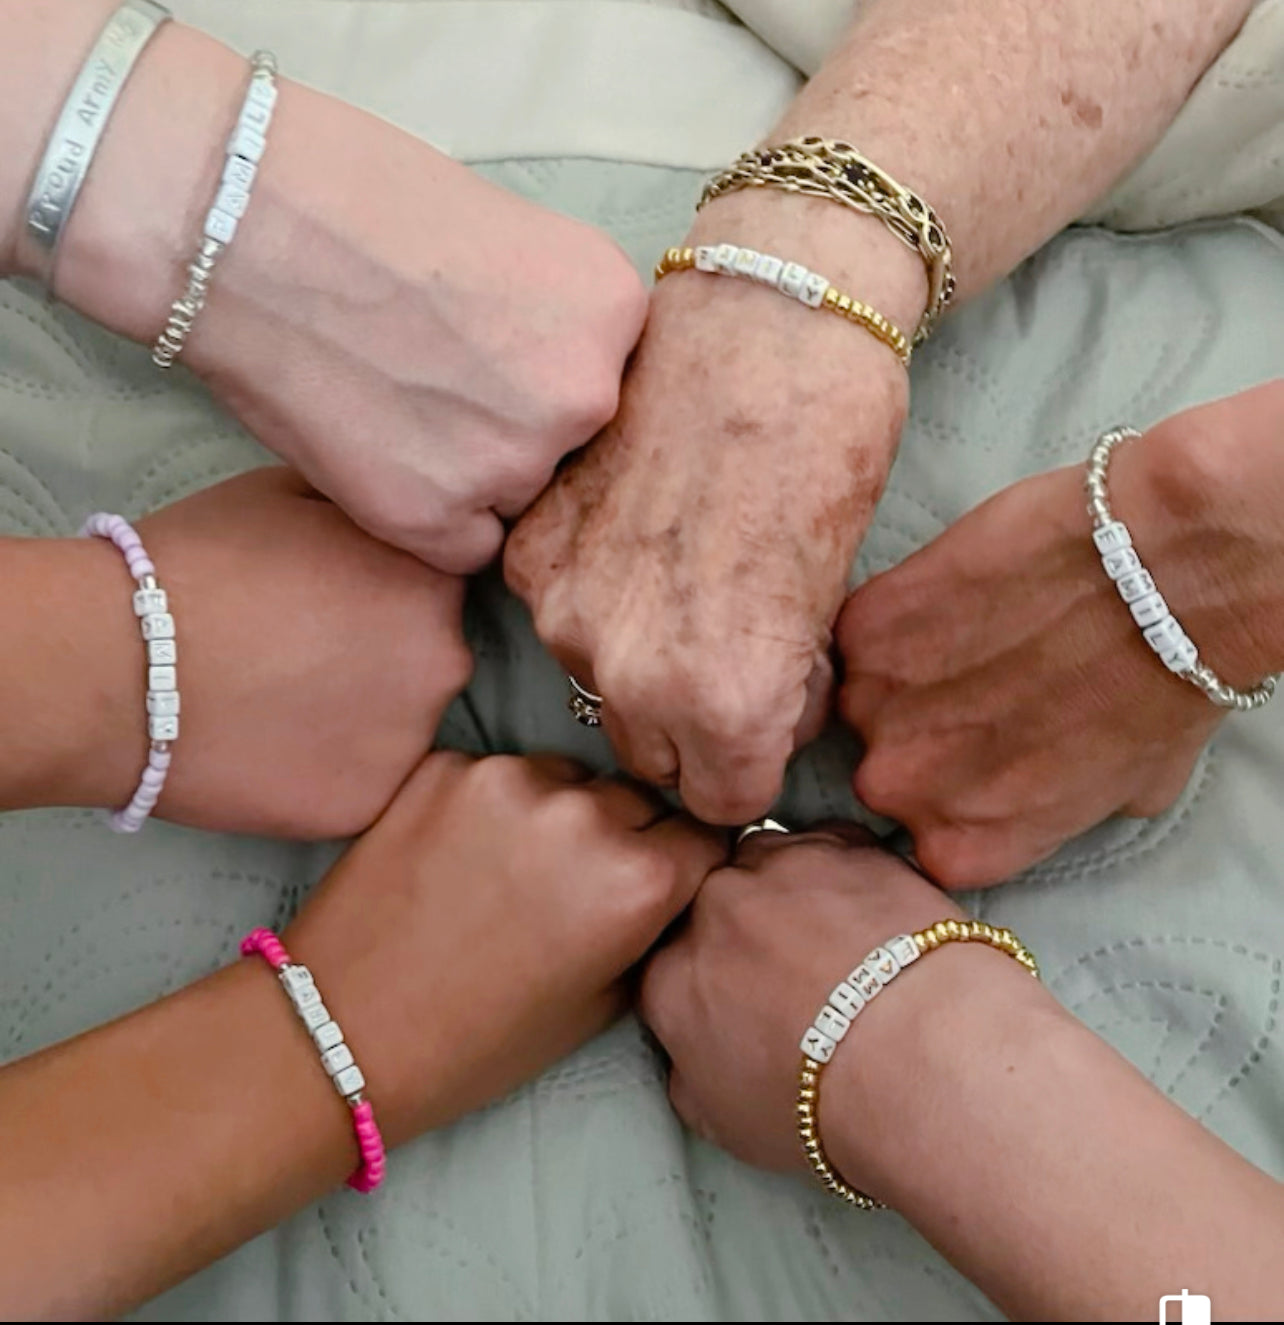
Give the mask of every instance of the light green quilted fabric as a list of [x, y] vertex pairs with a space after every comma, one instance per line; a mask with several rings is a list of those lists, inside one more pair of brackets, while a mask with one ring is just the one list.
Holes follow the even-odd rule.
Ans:
[[[372, 1199], [338, 1193], [138, 1313], [140, 1319], [991, 1319], [996, 1311], [892, 1214], [857, 1217], [802, 1181], [760, 1176], [685, 1136], [665, 1106], [662, 1067], [638, 1026], [627, 1022], [507, 1101], [396, 1154], [386, 1189]], [[1266, 231], [1235, 222], [1145, 240], [1082, 230], [1059, 239], [989, 297], [961, 313], [915, 362], [913, 416], [890, 487], [855, 574], [890, 566], [987, 493], [1028, 472], [1082, 458], [1096, 431], [1123, 419], [1144, 426], [1186, 405], [1284, 373], [1284, 254]], [[1284, 940], [1284, 823], [1278, 811], [1284, 753], [1284, 704], [1227, 724], [1175, 809], [1157, 821], [1106, 824], [1018, 883], [975, 899], [978, 913], [1014, 925], [1036, 950], [1055, 992], [1189, 1110], [1274, 1174], [1284, 1178], [1284, 1066], [1278, 1041]], [[135, 841], [111, 837], [91, 813], [64, 811], [0, 816], [0, 1060], [11, 1059], [165, 992], [233, 957], [236, 938], [254, 923], [280, 923], [334, 853], [329, 849], [206, 836], [156, 823]], [[141, 349], [119, 343], [15, 285], [0, 285], [0, 532], [66, 535], [91, 507], [141, 513], [265, 458], [183, 375], [162, 381]], [[564, 714], [562, 677], [533, 641], [524, 613], [490, 580], [479, 585], [469, 612], [480, 667], [467, 699], [450, 713], [447, 739], [474, 749], [560, 748], [604, 765], [607, 747]], [[489, 167], [499, 181], [606, 226], [645, 269], [683, 227], [699, 181], [674, 171], [548, 160]], [[797, 816], [848, 811], [849, 744], [835, 733], [797, 763], [784, 812]]]

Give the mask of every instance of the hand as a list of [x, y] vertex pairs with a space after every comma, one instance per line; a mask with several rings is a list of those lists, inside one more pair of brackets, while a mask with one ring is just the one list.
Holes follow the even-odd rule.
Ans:
[[[742, 844], [733, 863], [707, 878], [678, 937], [650, 960], [643, 978], [639, 1011], [672, 1059], [670, 1097], [680, 1117], [696, 1132], [754, 1166], [783, 1170], [807, 1168], [795, 1130], [801, 1037], [830, 992], [871, 949], [891, 937], [962, 915], [952, 903], [897, 857], [879, 849], [872, 834], [852, 824], [834, 824], [788, 838], [759, 833]], [[953, 965], [944, 949], [904, 978], [862, 1016], [827, 1071], [822, 1123], [843, 1115], [835, 1082], [857, 1062], [871, 1080], [895, 1063], [895, 1029], [930, 1002], [931, 968], [953, 979]], [[849, 1181], [858, 1181], [865, 1160], [841, 1145]]]
[[[248, 473], [179, 502], [143, 520], [138, 527], [172, 602], [178, 635], [182, 730], [158, 814], [203, 828], [305, 838], [343, 836], [363, 829], [382, 810], [430, 746], [444, 707], [467, 681], [471, 662], [461, 634], [462, 583], [370, 538], [290, 471], [277, 468]], [[141, 653], [122, 560], [112, 548], [99, 544], [91, 549], [119, 583], [119, 629], [102, 663], [122, 678], [104, 709], [112, 784], [94, 803], [119, 804], [129, 799], [145, 761]]]
[[[847, 668], [840, 709], [867, 744], [855, 778], [856, 793], [872, 809], [902, 822], [912, 831], [919, 863], [946, 886], [969, 887], [998, 882], [1051, 853], [1063, 842], [1116, 812], [1147, 817], [1171, 805], [1223, 714], [1190, 684], [1169, 674], [1147, 645], [1099, 564], [1086, 511], [1081, 466], [1023, 480], [982, 505], [900, 566], [872, 579], [851, 595], [836, 631]], [[1277, 514], [1284, 506], [1284, 468], [1278, 460], [1278, 432], [1284, 413], [1284, 382], [1175, 417], [1114, 454], [1108, 476], [1112, 508], [1127, 525], [1172, 609], [1215, 671], [1233, 684], [1250, 687], [1284, 662], [1284, 617], [1278, 588], [1284, 552]]]
[[[779, 793], [787, 759], [823, 725], [831, 691], [830, 631], [845, 589], [849, 565], [886, 478], [906, 407], [906, 376], [891, 352], [855, 327], [739, 281], [690, 272], [672, 276], [657, 289], [646, 334], [625, 385], [620, 414], [582, 458], [564, 471], [509, 538], [505, 566], [509, 586], [530, 605], [540, 637], [570, 673], [605, 698], [604, 726], [624, 767], [655, 784], [678, 787], [689, 812], [712, 823], [742, 823], [765, 812]], [[777, 252], [806, 252], [792, 212], [749, 240]], [[710, 227], [716, 209], [754, 205], [737, 194], [702, 213], [698, 226]], [[900, 248], [875, 222], [874, 249], [881, 241]], [[910, 276], [921, 283], [921, 264], [909, 253]]]
[[685, 907], [726, 850], [722, 840], [620, 783], [596, 780], [568, 759], [494, 757], [479, 761], [445, 753], [429, 756], [374, 828], [335, 867], [286, 935], [287, 946], [314, 969], [356, 1048], [390, 1144], [445, 1123], [509, 1091], [605, 1028], [627, 1003], [622, 978]]

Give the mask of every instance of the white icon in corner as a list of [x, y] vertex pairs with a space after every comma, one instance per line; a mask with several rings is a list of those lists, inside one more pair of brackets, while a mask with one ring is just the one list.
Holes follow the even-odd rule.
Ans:
[[1159, 1299], [1159, 1324], [1164, 1325], [1168, 1321], [1167, 1304], [1171, 1302], [1180, 1303], [1181, 1309], [1178, 1319], [1182, 1325], [1211, 1325], [1211, 1301], [1208, 1296], [1190, 1293], [1184, 1289], [1179, 1295], [1165, 1295]]

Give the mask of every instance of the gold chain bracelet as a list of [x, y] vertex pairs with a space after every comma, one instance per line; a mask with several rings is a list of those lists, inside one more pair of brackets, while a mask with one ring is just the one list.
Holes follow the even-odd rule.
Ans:
[[706, 185], [699, 208], [718, 197], [747, 188], [766, 187], [804, 195], [825, 198], [867, 215], [876, 216], [898, 239], [919, 254], [928, 273], [929, 293], [927, 307], [912, 342], [917, 347], [932, 334], [955, 294], [952, 245], [941, 219], [922, 197], [902, 185], [848, 143], [810, 136], [743, 153], [735, 162]]
[[673, 273], [695, 269], [718, 274], [744, 277], [770, 286], [808, 306], [833, 312], [862, 327], [896, 354], [907, 369], [911, 363], [912, 349], [909, 339], [903, 331], [877, 310], [834, 287], [828, 280], [802, 266], [741, 246], [723, 244], [668, 249], [655, 268], [655, 277], [658, 282]]
[[854, 1207], [865, 1210], [886, 1208], [881, 1202], [848, 1184], [831, 1164], [821, 1141], [818, 1118], [820, 1081], [824, 1068], [858, 1015], [906, 966], [946, 944], [957, 942], [981, 942], [1004, 952], [1024, 967], [1036, 980], [1040, 978], [1036, 958], [1011, 931], [980, 922], [947, 920], [910, 935], [900, 935], [874, 950], [837, 986], [803, 1038], [796, 1111], [798, 1135], [812, 1171], [829, 1192]]

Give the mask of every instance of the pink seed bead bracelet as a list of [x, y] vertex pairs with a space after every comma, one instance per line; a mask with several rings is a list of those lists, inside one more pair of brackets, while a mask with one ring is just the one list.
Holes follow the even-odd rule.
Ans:
[[351, 1109], [362, 1163], [347, 1180], [348, 1186], [362, 1193], [372, 1193], [383, 1181], [386, 1169], [386, 1152], [371, 1103], [362, 1096], [365, 1080], [338, 1023], [331, 1018], [309, 969], [293, 961], [278, 937], [272, 930], [261, 927], [253, 930], [241, 941], [240, 950], [243, 957], [258, 953], [272, 966], [293, 1006], [319, 1051], [322, 1065]]
[[174, 619], [169, 610], [167, 594], [157, 583], [155, 566], [147, 554], [136, 530], [120, 515], [100, 512], [90, 516], [80, 531], [81, 536], [100, 537], [113, 543], [124, 555], [129, 571], [139, 586], [133, 596], [133, 606], [147, 650], [148, 684], [146, 703], [149, 749], [148, 760], [138, 787], [128, 805], [110, 815], [110, 827], [118, 833], [134, 833], [140, 830], [158, 801], [166, 781], [172, 757], [172, 746], [179, 736], [180, 694], [177, 685], [177, 650]]

